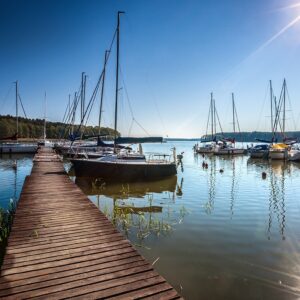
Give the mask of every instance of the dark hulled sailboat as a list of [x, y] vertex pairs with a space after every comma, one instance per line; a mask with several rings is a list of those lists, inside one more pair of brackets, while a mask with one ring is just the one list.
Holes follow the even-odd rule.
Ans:
[[[164, 156], [159, 159], [146, 159], [144, 155], [136, 155], [128, 154], [122, 155], [117, 153], [117, 136], [114, 137], [114, 154], [105, 156], [97, 159], [75, 159], [71, 160], [74, 167], [75, 175], [78, 177], [94, 177], [113, 180], [137, 181], [158, 179], [175, 175], [177, 174], [175, 149], [174, 152], [174, 161], [167, 160]], [[120, 20], [120, 15], [124, 12], [118, 12], [117, 21], [117, 27], [116, 31], [117, 37], [117, 50], [116, 78], [115, 101], [115, 120], [114, 124], [115, 134], [117, 133], [118, 107], [119, 77], [119, 52]]]

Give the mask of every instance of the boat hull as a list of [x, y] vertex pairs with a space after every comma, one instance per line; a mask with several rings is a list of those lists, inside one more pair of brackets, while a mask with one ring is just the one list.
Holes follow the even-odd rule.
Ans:
[[300, 150], [291, 150], [289, 153], [288, 158], [290, 161], [300, 161]]
[[282, 151], [275, 150], [271, 151], [271, 149], [269, 153], [269, 158], [273, 160], [283, 160], [287, 159], [288, 155], [288, 152], [286, 150]]
[[195, 152], [199, 154], [210, 154], [214, 152], [214, 149], [205, 147], [200, 147], [196, 149]]
[[250, 157], [253, 158], [267, 159], [269, 155], [269, 151], [251, 151], [250, 153]]
[[88, 177], [101, 178], [113, 181], [113, 180], [132, 181], [147, 180], [158, 179], [170, 176], [177, 175], [176, 163], [161, 163], [157, 164], [153, 163], [120, 163], [110, 162], [79, 159], [75, 159], [71, 161], [74, 167], [75, 175], [77, 177]]
[[214, 151], [214, 155], [241, 155], [245, 154], [245, 150], [243, 149], [238, 149], [234, 148], [230, 149], [224, 148], [220, 148], [222, 149], [217, 149]]
[[14, 153], [36, 153], [38, 146], [36, 145], [0, 145], [0, 154], [3, 153], [7, 153], [9, 154]]

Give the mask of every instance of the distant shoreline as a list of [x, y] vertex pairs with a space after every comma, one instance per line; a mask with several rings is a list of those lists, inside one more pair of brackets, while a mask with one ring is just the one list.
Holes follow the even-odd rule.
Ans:
[[[251, 132], [242, 132], [240, 133], [226, 132], [222, 134], [217, 132], [217, 136], [221, 136], [225, 138], [230, 138], [235, 139], [236, 142], [244, 142], [255, 143], [259, 141], [256, 139], [265, 140], [269, 140], [269, 142], [272, 138], [272, 133], [270, 132], [265, 132], [253, 131]], [[204, 136], [197, 138], [164, 138], [165, 141], [190, 141], [201, 142], [201, 139], [204, 139]], [[296, 139], [300, 142], [300, 131], [290, 131], [285, 133], [286, 137], [288, 137]], [[282, 137], [281, 133], [276, 133], [277, 140], [278, 142], [282, 141]]]

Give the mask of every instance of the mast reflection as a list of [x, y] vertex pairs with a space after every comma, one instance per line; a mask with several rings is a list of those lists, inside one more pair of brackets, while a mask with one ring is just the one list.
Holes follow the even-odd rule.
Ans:
[[289, 172], [289, 168], [287, 164], [270, 163], [270, 184], [269, 207], [269, 219], [267, 233], [268, 231], [268, 239], [271, 239], [272, 230], [273, 222], [274, 224], [274, 219], [277, 220], [279, 233], [284, 241], [285, 239], [285, 227], [286, 219], [285, 212], [286, 214], [285, 199], [285, 177], [287, 172]]
[[282, 239], [285, 240], [286, 216], [285, 191], [285, 185], [286, 177], [291, 175], [291, 168], [293, 165], [292, 163], [285, 161], [267, 160], [249, 159], [247, 163], [249, 166], [253, 166], [260, 169], [260, 171], [267, 170], [267, 177], [269, 189], [268, 206], [268, 218], [267, 233], [267, 237], [270, 241], [272, 234], [272, 229], [277, 224], [278, 228], [278, 232]]
[[202, 165], [203, 169], [209, 168], [209, 176], [207, 177], [208, 195], [208, 199], [204, 207], [205, 207], [205, 211], [207, 214], [211, 214], [214, 209], [214, 204], [216, 193], [216, 158], [215, 156], [211, 156], [210, 158], [210, 162], [208, 166], [206, 162], [203, 162]]

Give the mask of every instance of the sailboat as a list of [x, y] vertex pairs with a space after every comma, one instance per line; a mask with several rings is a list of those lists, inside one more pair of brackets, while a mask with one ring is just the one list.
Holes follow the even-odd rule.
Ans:
[[249, 155], [250, 153], [250, 158], [255, 158], [266, 159], [270, 156], [269, 155], [270, 144], [272, 144], [274, 137], [274, 131], [273, 112], [273, 106], [274, 98], [272, 85], [272, 81], [270, 79], [269, 83], [270, 91], [270, 100], [271, 122], [272, 140], [270, 141], [266, 140], [262, 140], [256, 139], [260, 142], [263, 142], [263, 144], [259, 144], [249, 149], [248, 148]]
[[299, 162], [300, 160], [300, 150], [299, 146], [292, 146], [288, 153], [288, 160], [292, 161], [296, 161]]
[[[8, 154], [15, 153], [35, 153], [37, 150], [37, 144], [22, 143], [16, 142], [7, 142], [0, 144], [0, 154], [5, 153], [10, 153]], [[14, 136], [13, 135], [13, 140], [17, 140], [18, 139], [19, 131], [19, 121], [18, 110], [19, 98], [18, 85], [18, 81], [16, 81], [15, 84], [15, 94], [16, 114], [16, 132]]]
[[[131, 155], [125, 155], [117, 151], [117, 132], [118, 110], [119, 75], [119, 62], [120, 28], [120, 15], [125, 12], [118, 12], [117, 19], [117, 25], [116, 34], [117, 38], [116, 77], [115, 100], [115, 113], [114, 128], [115, 132], [114, 143], [114, 153], [97, 159], [72, 159], [71, 161], [74, 167], [76, 177], [93, 177], [102, 178], [106, 180], [131, 181], [138, 181], [159, 179], [170, 176], [174, 176], [177, 172], [176, 161], [176, 157], [175, 148], [173, 151], [173, 161], [170, 160], [171, 156], [161, 155], [153, 155], [150, 159], [146, 159], [142, 152], [142, 148], [140, 146], [140, 153], [131, 158]], [[169, 156], [169, 160], [165, 158]]]
[[[285, 119], [286, 107], [286, 81], [284, 78], [282, 90], [278, 105], [277, 106], [275, 102], [275, 111], [276, 111], [274, 124], [273, 137], [275, 137], [275, 134], [277, 130], [278, 125], [280, 125], [283, 138], [283, 142], [281, 143], [275, 143], [271, 145], [269, 152], [269, 158], [273, 160], [286, 160], [288, 157], [288, 151], [290, 147], [290, 145], [286, 143], [285, 142], [286, 138], [285, 133], [285, 125], [286, 117]], [[282, 122], [282, 126], [281, 127], [280, 114], [281, 110], [281, 106], [283, 106]]]
[[[218, 142], [214, 150], [214, 155], [238, 155], [245, 154], [245, 149], [243, 148], [239, 148], [235, 147], [235, 138], [231, 139], [222, 139], [224, 140]], [[234, 98], [234, 94], [232, 92], [232, 103], [233, 123], [233, 127], [234, 135], [236, 132], [236, 120], [238, 127], [239, 131], [240, 131], [239, 124], [237, 117], [237, 115]]]
[[38, 143], [40, 144], [38, 145], [42, 145], [46, 147], [53, 147], [54, 145], [54, 143], [53, 143], [47, 139], [46, 129], [47, 121], [46, 113], [47, 109], [46, 93], [45, 91], [44, 98], [44, 118], [43, 135], [43, 141]]
[[[207, 129], [208, 129], [209, 122], [211, 121], [211, 133], [210, 138], [206, 133], [205, 139], [201, 140], [201, 144], [199, 146], [198, 144], [194, 145], [194, 151], [195, 153], [204, 154], [209, 154], [214, 152], [214, 150], [216, 143], [216, 112], [215, 101], [213, 98], [213, 93], [211, 93], [211, 98], [209, 110], [209, 114], [207, 124]], [[207, 130], [206, 131], [207, 134]]]

